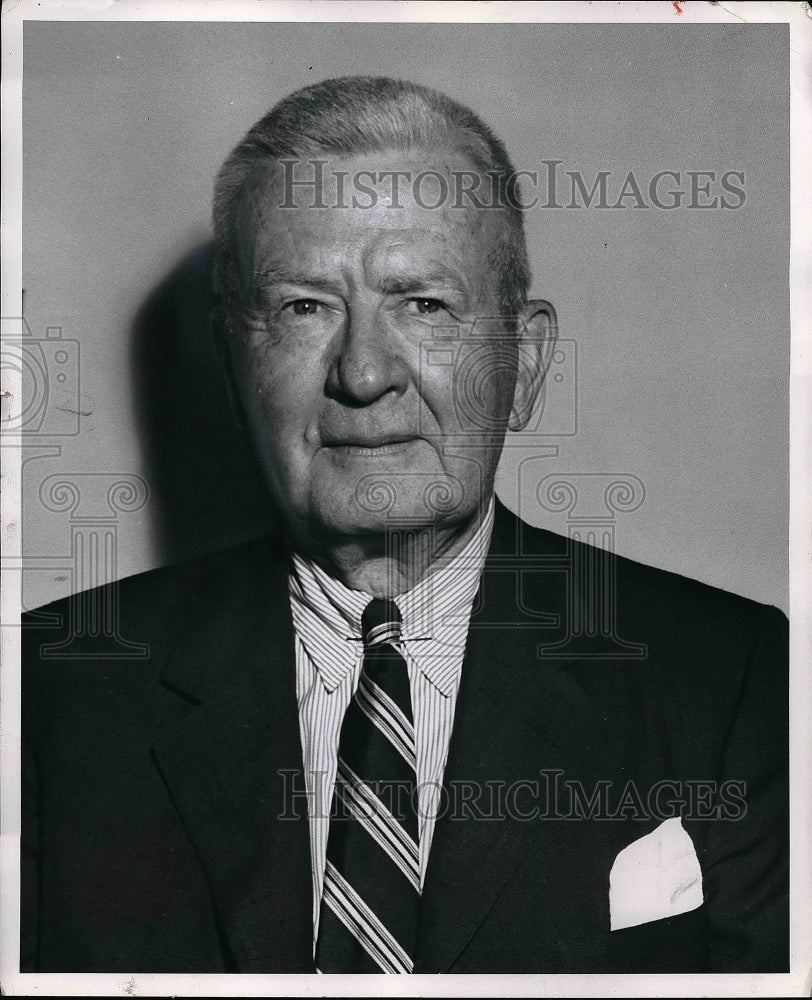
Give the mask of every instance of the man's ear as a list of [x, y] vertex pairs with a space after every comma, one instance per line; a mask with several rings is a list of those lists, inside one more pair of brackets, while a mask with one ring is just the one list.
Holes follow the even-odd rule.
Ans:
[[518, 318], [516, 334], [518, 343], [518, 370], [513, 404], [508, 424], [510, 431], [519, 431], [526, 427], [541, 392], [545, 376], [550, 364], [558, 334], [557, 316], [554, 307], [547, 300], [535, 299], [529, 301]]
[[223, 307], [218, 305], [211, 310], [209, 317], [209, 333], [219, 364], [234, 423], [239, 430], [244, 430], [246, 426], [244, 415], [234, 373], [232, 338], [228, 317]]

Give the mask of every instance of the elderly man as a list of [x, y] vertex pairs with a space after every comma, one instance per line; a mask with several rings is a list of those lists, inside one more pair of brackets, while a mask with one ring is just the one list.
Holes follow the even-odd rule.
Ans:
[[[529, 275], [515, 172], [501, 143], [469, 109], [422, 87], [389, 79], [347, 78], [311, 86], [286, 98], [252, 129], [221, 168], [215, 198], [217, 336], [237, 409], [251, 437], [283, 529], [275, 536], [54, 605], [28, 622], [24, 693], [23, 968], [38, 971], [309, 972], [537, 972], [778, 971], [787, 968], [786, 621], [771, 608], [527, 527], [494, 499], [494, 477], [506, 433], [523, 429], [538, 398], [557, 323], [550, 303], [527, 299]], [[150, 647], [145, 661], [112, 661], [93, 651], [60, 663], [58, 638], [90, 599], [105, 607], [116, 595], [124, 634]], [[598, 600], [614, 602], [617, 633], [573, 629]]]

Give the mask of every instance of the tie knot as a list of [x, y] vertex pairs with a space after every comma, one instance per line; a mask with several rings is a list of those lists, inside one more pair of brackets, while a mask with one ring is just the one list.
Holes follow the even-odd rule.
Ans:
[[366, 647], [396, 642], [400, 639], [401, 631], [401, 616], [399, 608], [393, 600], [383, 599], [372, 599], [364, 610], [362, 617], [362, 631], [364, 643]]

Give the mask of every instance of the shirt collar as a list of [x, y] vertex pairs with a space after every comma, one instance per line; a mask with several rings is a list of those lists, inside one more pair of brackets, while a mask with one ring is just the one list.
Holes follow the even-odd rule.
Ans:
[[[476, 594], [492, 531], [495, 504], [492, 496], [484, 516], [474, 535], [457, 555], [438, 559], [430, 573], [411, 589], [395, 598], [402, 615], [402, 648], [431, 683], [447, 696], [453, 692], [465, 646], [472, 604]], [[294, 554], [289, 586], [294, 627], [327, 691], [333, 691], [358, 661], [361, 653], [361, 616], [372, 595], [348, 588], [311, 561]]]

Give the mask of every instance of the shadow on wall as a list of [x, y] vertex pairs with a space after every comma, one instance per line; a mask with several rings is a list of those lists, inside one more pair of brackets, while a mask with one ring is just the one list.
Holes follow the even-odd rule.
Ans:
[[209, 331], [209, 314], [214, 301], [211, 279], [212, 249], [209, 242], [192, 250], [146, 300], [134, 320], [133, 342], [137, 411], [146, 472], [151, 491], [150, 504], [161, 565], [175, 562], [254, 537], [268, 531], [272, 524], [271, 501], [255, 463], [246, 433], [238, 427], [230, 406], [219, 361]]

